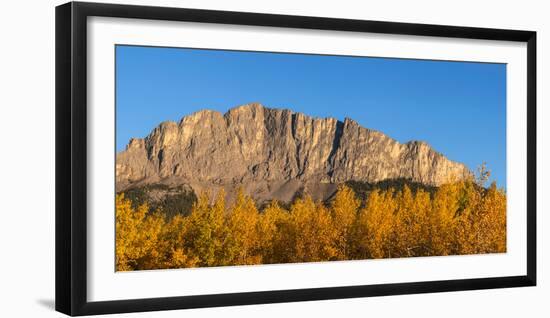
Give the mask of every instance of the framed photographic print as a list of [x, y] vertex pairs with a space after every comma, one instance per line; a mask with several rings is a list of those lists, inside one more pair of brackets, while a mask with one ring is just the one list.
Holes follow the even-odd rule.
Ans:
[[71, 2], [56, 8], [56, 310], [71, 315], [83, 315], [451, 291], [536, 285], [536, 32], [523, 31], [172, 8]]

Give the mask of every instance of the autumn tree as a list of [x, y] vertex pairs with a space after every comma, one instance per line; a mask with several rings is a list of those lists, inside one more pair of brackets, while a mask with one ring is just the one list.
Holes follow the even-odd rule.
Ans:
[[368, 197], [365, 206], [360, 212], [355, 229], [354, 242], [357, 259], [374, 258], [385, 258], [391, 256], [395, 239], [395, 215], [397, 208], [397, 203], [393, 196], [393, 191], [387, 191], [381, 192], [375, 189]]
[[282, 245], [286, 247], [287, 254], [282, 256], [282, 260], [289, 262], [300, 262], [323, 261], [333, 260], [338, 255], [336, 243], [337, 243], [337, 232], [333, 225], [333, 221], [329, 210], [321, 203], [316, 204], [310, 196], [306, 195], [305, 198], [296, 200], [290, 209], [290, 215], [283, 229]]
[[173, 217], [166, 223], [161, 232], [158, 244], [158, 249], [164, 251], [165, 256], [161, 266], [157, 268], [185, 268], [198, 266], [200, 261], [197, 255], [190, 250], [186, 245], [187, 234], [186, 232], [190, 219], [181, 215], [177, 215]]
[[449, 183], [441, 186], [435, 193], [432, 200], [432, 210], [430, 213], [430, 234], [429, 234], [431, 250], [431, 255], [449, 255], [458, 253], [459, 247], [459, 243], [457, 235], [459, 234], [458, 224], [458, 220], [464, 208], [464, 199], [460, 199], [463, 195], [462, 189], [463, 185], [460, 183]]
[[259, 213], [254, 202], [251, 197], [244, 194], [244, 189], [239, 189], [234, 203], [227, 213], [229, 213], [226, 220], [227, 228], [226, 236], [222, 253], [222, 261], [221, 265], [228, 265], [235, 264], [244, 265], [259, 264], [262, 258], [259, 252], [259, 240], [258, 229]]
[[340, 185], [333, 200], [331, 207], [333, 222], [337, 234], [336, 243], [336, 247], [338, 252], [337, 259], [348, 259], [350, 255], [352, 228], [356, 218], [360, 202], [356, 197], [355, 192], [349, 187], [345, 185]]
[[277, 201], [272, 201], [264, 210], [260, 216], [257, 224], [259, 241], [258, 247], [262, 258], [262, 263], [279, 263], [284, 259], [284, 255], [288, 253], [285, 236], [285, 227], [287, 227], [289, 214], [286, 210], [281, 207]]
[[497, 188], [494, 181], [484, 195], [482, 203], [480, 207], [479, 219], [478, 223], [480, 228], [484, 229], [481, 236], [479, 237], [480, 241], [478, 248], [480, 253], [501, 253], [506, 252], [506, 196], [504, 190]]
[[409, 187], [405, 186], [396, 196], [397, 204], [397, 209], [394, 216], [394, 233], [395, 231], [394, 245], [391, 257], [401, 257], [429, 255], [429, 229], [428, 214], [431, 209], [431, 203], [429, 194], [420, 188], [414, 195]]
[[149, 209], [146, 203], [133, 210], [131, 201], [124, 199], [124, 195], [116, 195], [116, 267], [118, 271], [127, 271], [137, 269], [143, 269], [154, 268], [158, 266], [163, 266], [159, 262], [163, 257], [162, 252], [157, 249], [160, 234], [164, 225], [164, 220], [158, 213], [147, 215]]
[[189, 215], [176, 211], [168, 216], [162, 211], [153, 211], [145, 204], [134, 204], [122, 195], [116, 196], [116, 269], [120, 271], [149, 269], [304, 262], [422, 256], [497, 253], [506, 252], [506, 193], [495, 184], [485, 187], [489, 174], [482, 165], [477, 178], [472, 177], [447, 183], [428, 191], [421, 187], [411, 189], [407, 185], [397, 188], [372, 189], [359, 200], [351, 188], [341, 184], [330, 203], [316, 202], [308, 195], [298, 198], [286, 209], [274, 200], [260, 211], [252, 198], [240, 189], [232, 203], [227, 207], [224, 192], [219, 190], [213, 202], [208, 192], [202, 193], [194, 204]]
[[188, 218], [183, 231], [183, 247], [189, 252], [191, 256], [197, 258], [199, 266], [213, 266], [220, 265], [222, 256], [224, 252], [223, 247], [227, 229], [224, 222], [225, 200], [225, 195], [223, 191], [220, 191], [214, 205], [210, 206], [210, 196], [208, 192], [203, 192], [193, 206], [191, 214]]

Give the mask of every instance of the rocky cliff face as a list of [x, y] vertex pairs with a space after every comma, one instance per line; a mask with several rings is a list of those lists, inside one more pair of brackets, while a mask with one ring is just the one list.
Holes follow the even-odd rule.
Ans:
[[297, 191], [305, 189], [317, 199], [325, 199], [333, 193], [338, 183], [352, 180], [368, 182], [375, 182], [388, 179], [404, 178], [430, 185], [439, 185], [454, 178], [459, 179], [471, 174], [465, 165], [448, 160], [424, 142], [414, 141], [402, 144], [379, 132], [362, 127], [350, 118], [342, 122], [332, 118], [314, 118], [285, 109], [271, 109], [258, 104], [250, 104], [231, 109], [225, 114], [208, 110], [203, 110], [185, 117], [179, 122], [163, 122], [143, 139], [131, 139], [125, 150], [116, 155], [116, 183], [118, 192], [133, 186], [155, 183], [190, 186], [197, 192], [207, 189], [214, 191], [222, 187], [230, 195], [239, 185], [259, 200], [274, 199], [289, 201]]

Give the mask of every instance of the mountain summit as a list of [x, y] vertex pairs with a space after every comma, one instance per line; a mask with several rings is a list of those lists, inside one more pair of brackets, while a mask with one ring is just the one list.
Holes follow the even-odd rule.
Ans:
[[433, 186], [468, 176], [470, 172], [465, 165], [451, 161], [424, 142], [414, 141], [402, 144], [380, 132], [362, 127], [351, 119], [346, 118], [343, 122], [333, 118], [315, 118], [286, 109], [268, 108], [256, 103], [235, 107], [224, 114], [216, 111], [202, 110], [182, 118], [179, 123], [168, 121], [162, 123], [143, 139], [131, 139], [125, 150], [116, 155], [116, 191], [122, 191], [129, 188], [151, 184], [184, 185], [198, 192], [205, 190], [215, 191], [223, 187], [228, 195], [241, 187], [259, 201], [273, 199], [289, 202], [299, 191], [306, 190], [317, 199], [325, 199], [331, 196], [339, 183], [350, 181], [375, 182], [392, 179], [405, 179]]

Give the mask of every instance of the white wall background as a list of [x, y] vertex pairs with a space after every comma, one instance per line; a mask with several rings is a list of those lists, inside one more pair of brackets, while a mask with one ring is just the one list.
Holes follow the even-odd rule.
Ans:
[[[0, 265], [0, 317], [63, 317], [54, 310], [54, 36], [54, 7], [64, 1], [25, 0], [5, 2], [2, 7], [0, 22], [0, 88]], [[547, 183], [542, 180], [550, 180], [550, 170], [544, 162], [550, 162], [550, 145], [544, 140], [550, 136], [550, 126], [543, 126], [550, 118], [550, 111], [544, 105], [550, 104], [550, 92], [544, 89], [550, 84], [549, 58], [550, 54], [550, 25], [546, 1], [525, 0], [521, 1], [440, 1], [436, 0], [396, 1], [358, 1], [346, 0], [332, 1], [280, 0], [258, 1], [234, 0], [196, 0], [122, 1], [110, 0], [117, 3], [148, 4], [183, 7], [303, 15], [500, 28], [536, 30], [538, 35], [538, 246], [539, 281], [538, 287], [416, 295], [235, 307], [120, 315], [115, 317], [208, 317], [213, 316], [236, 317], [266, 317], [303, 316], [332, 317], [344, 315], [358, 315], [424, 317], [543, 317], [549, 315], [550, 273], [545, 267], [550, 252], [546, 247], [550, 242], [550, 219], [546, 214], [550, 207], [550, 202]]]

